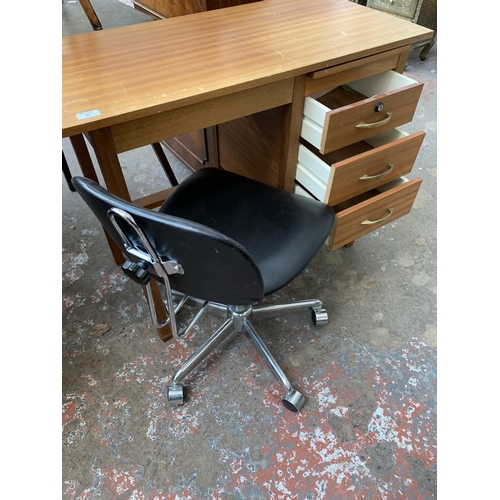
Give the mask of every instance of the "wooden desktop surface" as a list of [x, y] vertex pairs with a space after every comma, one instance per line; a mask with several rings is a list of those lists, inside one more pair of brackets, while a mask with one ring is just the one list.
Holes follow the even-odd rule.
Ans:
[[[274, 167], [254, 172], [254, 177], [285, 190], [293, 190], [307, 74], [316, 71], [394, 49], [409, 50], [411, 44], [431, 37], [433, 32], [426, 28], [344, 0], [264, 0], [259, 2], [146, 23], [62, 37], [62, 137], [70, 137], [85, 134], [93, 146], [107, 189], [122, 199], [150, 208], [158, 207], [170, 191], [164, 190], [132, 201], [118, 157], [119, 153], [183, 134], [282, 107], [283, 119], [279, 126], [279, 144], [273, 145], [276, 161]], [[123, 256], [117, 245], [109, 244], [117, 265], [123, 261]], [[241, 137], [238, 148], [245, 148], [245, 137]]]
[[[291, 102], [291, 93], [282, 82], [310, 72], [430, 38], [432, 30], [344, 0], [265, 0], [260, 2], [147, 23], [63, 37], [62, 42], [62, 136], [66, 137], [160, 114], [164, 112], [274, 83], [281, 101]], [[78, 114], [91, 111], [99, 112], [97, 116], [79, 119]], [[199, 118], [191, 130], [204, 126]], [[184, 124], [176, 132], [183, 133], [188, 125]]]

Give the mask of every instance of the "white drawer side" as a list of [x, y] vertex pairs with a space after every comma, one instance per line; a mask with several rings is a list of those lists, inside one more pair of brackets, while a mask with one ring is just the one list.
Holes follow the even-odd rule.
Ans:
[[308, 118], [317, 124], [323, 128], [325, 119], [325, 114], [332, 110], [329, 108], [311, 97], [306, 97], [304, 101], [304, 107], [303, 114]]
[[319, 179], [314, 175], [306, 168], [299, 162], [297, 164], [296, 176], [296, 180], [314, 196], [319, 200], [323, 201], [325, 197], [327, 185]]
[[369, 97], [399, 89], [416, 83], [414, 80], [406, 76], [391, 70], [386, 72], [368, 77], [349, 83], [348, 86], [366, 96]]
[[311, 151], [303, 145], [301, 143], [299, 146], [298, 161], [307, 169], [314, 175], [320, 179], [323, 183], [327, 184], [329, 179], [330, 171], [330, 166], [323, 161]]
[[301, 131], [301, 136], [314, 146], [319, 149], [321, 145], [321, 141], [323, 132], [323, 128], [319, 126], [311, 120], [304, 116], [302, 120]]

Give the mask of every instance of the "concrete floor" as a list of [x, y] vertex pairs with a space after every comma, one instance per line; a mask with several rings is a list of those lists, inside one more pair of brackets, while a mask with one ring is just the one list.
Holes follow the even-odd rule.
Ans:
[[[330, 252], [324, 247], [302, 276], [268, 300], [272, 303], [320, 297], [329, 313], [329, 325], [315, 329], [306, 314], [296, 314], [254, 323], [257, 329], [295, 386], [306, 396], [306, 404], [299, 414], [290, 413], [279, 404], [282, 391], [244, 337], [231, 337], [186, 380], [188, 395], [186, 405], [172, 409], [166, 400], [166, 389], [176, 368], [220, 323], [220, 318], [206, 317], [187, 339], [162, 343], [152, 326], [141, 288], [126, 279], [112, 260], [100, 226], [76, 193], [70, 192], [62, 178], [63, 304], [63, 368], [62, 497], [74, 500], [101, 499], [158, 500], [191, 499], [424, 499], [436, 497], [437, 452], [436, 405], [436, 148], [437, 44], [423, 63], [413, 51], [405, 74], [425, 84], [413, 123], [402, 128], [409, 132], [424, 130], [427, 134], [410, 178], [423, 176], [423, 183], [411, 214], [356, 241], [353, 247]], [[132, 195], [145, 194], [169, 185], [150, 147], [119, 155]], [[73, 174], [81, 173], [68, 140], [61, 142]], [[169, 156], [180, 180], [189, 174], [186, 168]], [[109, 325], [105, 334], [97, 325]], [[184, 320], [195, 313], [187, 310]]]

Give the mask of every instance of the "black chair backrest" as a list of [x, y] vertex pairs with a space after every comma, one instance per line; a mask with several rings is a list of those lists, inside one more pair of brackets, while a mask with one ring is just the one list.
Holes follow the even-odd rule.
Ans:
[[[234, 240], [206, 226], [187, 220], [140, 207], [116, 197], [95, 182], [86, 178], [75, 176], [72, 181], [75, 188], [108, 233], [124, 252], [128, 259], [132, 261], [138, 260], [135, 256], [126, 253], [121, 238], [109, 218], [108, 211], [114, 207], [127, 212], [141, 229], [162, 261], [171, 261], [179, 263], [184, 268], [184, 274], [174, 274], [169, 277], [172, 289], [197, 298], [228, 305], [249, 305], [257, 303], [264, 297], [262, 276], [254, 261], [243, 246]], [[132, 242], [143, 248], [134, 232], [125, 224], [119, 224], [121, 229]]]

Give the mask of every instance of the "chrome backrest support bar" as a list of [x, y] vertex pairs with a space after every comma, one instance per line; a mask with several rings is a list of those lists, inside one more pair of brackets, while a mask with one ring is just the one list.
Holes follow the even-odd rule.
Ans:
[[[165, 288], [166, 293], [167, 307], [162, 303], [165, 312], [166, 320], [159, 322], [150, 283], [146, 285], [149, 306], [152, 320], [156, 328], [161, 328], [170, 323], [172, 334], [174, 338], [178, 338], [178, 329], [175, 314], [173, 295], [168, 275], [175, 274], [183, 274], [184, 272], [181, 265], [175, 262], [162, 262], [146, 236], [142, 230], [131, 215], [125, 211], [115, 207], [111, 207], [107, 213], [108, 217], [121, 238], [125, 252], [147, 263], [154, 268], [156, 274], [162, 278]], [[134, 232], [146, 250], [146, 252], [135, 245], [125, 233], [117, 222], [118, 219], [127, 224]]]

